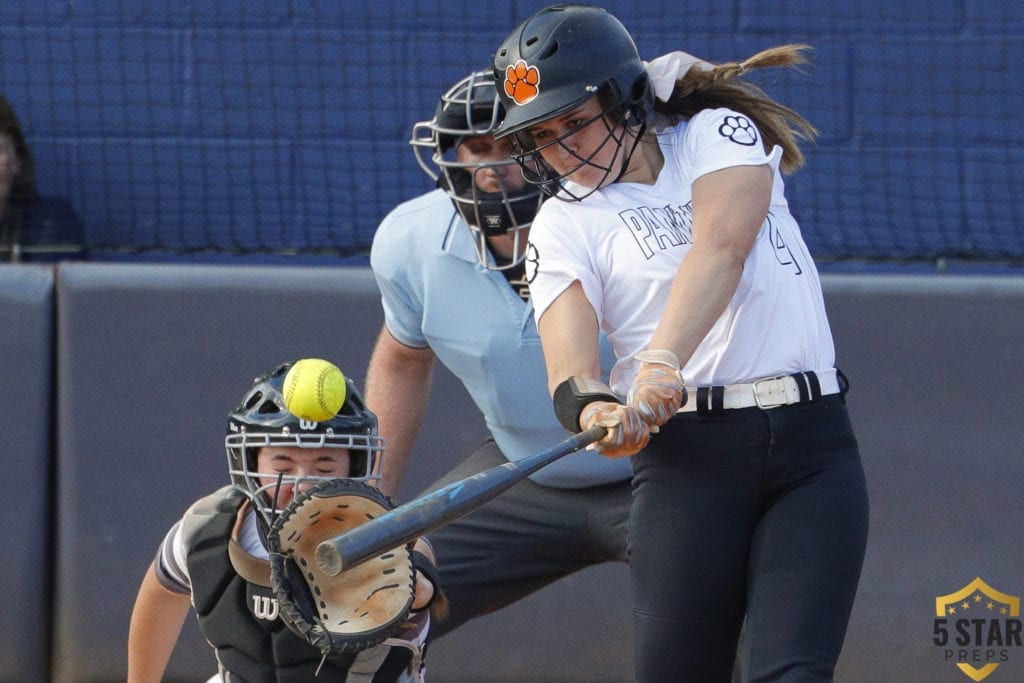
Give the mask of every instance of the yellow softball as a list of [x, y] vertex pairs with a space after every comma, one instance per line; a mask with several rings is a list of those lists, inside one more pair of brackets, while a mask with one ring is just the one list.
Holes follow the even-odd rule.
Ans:
[[338, 367], [326, 360], [311, 358], [296, 361], [285, 376], [283, 389], [285, 403], [290, 412], [301, 419], [316, 422], [324, 421], [334, 417], [341, 408], [346, 397], [346, 378]]

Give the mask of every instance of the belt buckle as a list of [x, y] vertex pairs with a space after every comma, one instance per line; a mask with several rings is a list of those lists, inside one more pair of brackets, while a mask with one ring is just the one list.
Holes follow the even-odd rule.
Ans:
[[[775, 408], [787, 404], [787, 397], [784, 383], [785, 377], [773, 377], [756, 380], [752, 383], [753, 393], [757, 407], [763, 410]], [[778, 402], [772, 402], [769, 400], [762, 400], [760, 392], [760, 385], [766, 382], [783, 382], [779, 391], [780, 395]], [[772, 393], [770, 387], [767, 391], [768, 395]]]

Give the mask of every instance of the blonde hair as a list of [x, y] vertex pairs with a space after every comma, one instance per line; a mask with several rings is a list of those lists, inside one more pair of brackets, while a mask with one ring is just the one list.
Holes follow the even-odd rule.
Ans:
[[780, 166], [783, 173], [789, 174], [799, 169], [804, 164], [804, 156], [798, 144], [799, 140], [813, 141], [819, 132], [806, 119], [792, 109], [773, 100], [759, 87], [742, 79], [743, 75], [753, 69], [771, 67], [793, 67], [808, 63], [805, 53], [812, 48], [804, 44], [787, 44], [762, 51], [741, 62], [729, 62], [709, 67], [699, 64], [692, 67], [678, 80], [667, 102], [656, 101], [654, 109], [656, 113], [666, 116], [673, 122], [690, 118], [705, 109], [723, 107], [732, 109], [751, 117], [761, 132], [766, 153], [778, 144], [784, 152]]

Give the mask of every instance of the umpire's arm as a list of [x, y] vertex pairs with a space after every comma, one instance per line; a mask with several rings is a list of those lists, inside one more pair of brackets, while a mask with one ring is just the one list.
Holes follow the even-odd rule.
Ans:
[[365, 386], [365, 399], [368, 407], [378, 418], [379, 432], [386, 445], [379, 489], [393, 499], [397, 493], [425, 414], [431, 390], [432, 372], [436, 356], [430, 348], [415, 348], [403, 345], [394, 338], [385, 325], [381, 330], [369, 364]]

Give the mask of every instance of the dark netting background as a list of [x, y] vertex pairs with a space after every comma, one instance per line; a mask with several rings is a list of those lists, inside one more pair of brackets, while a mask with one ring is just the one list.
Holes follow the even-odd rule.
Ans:
[[[71, 2], [52, 0], [0, 1], [0, 91], [13, 103], [35, 153], [41, 192], [67, 197], [82, 220], [89, 253], [169, 254], [230, 253], [366, 255], [378, 222], [393, 205], [430, 188], [406, 144], [412, 123], [430, 116], [440, 92], [471, 69], [482, 68], [510, 28], [547, 2], [496, 0], [337, 0], [333, 2], [263, 0]], [[1024, 7], [1019, 0], [979, 1], [932, 0], [614, 1], [603, 3], [634, 33], [644, 59], [678, 48], [715, 61], [739, 59], [782, 42], [805, 42], [814, 46], [814, 64], [803, 74], [774, 70], [757, 76], [771, 94], [804, 114], [823, 132], [803, 171], [788, 179], [790, 200], [813, 252], [821, 262], [929, 262], [951, 259], [1024, 264], [1024, 220], [1018, 196], [1024, 184]]]

